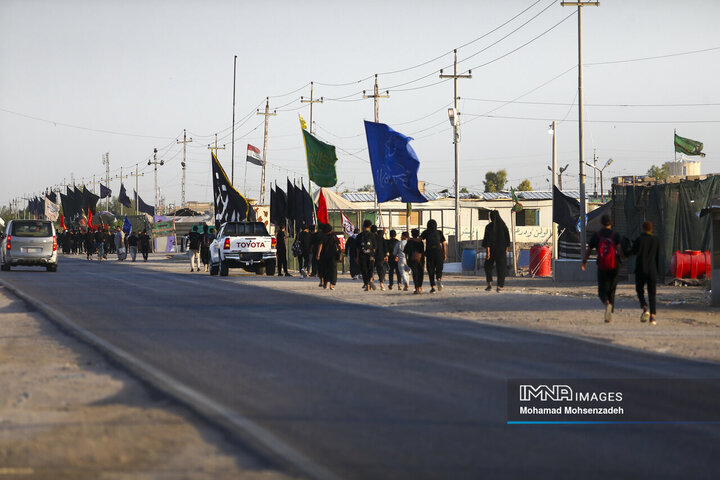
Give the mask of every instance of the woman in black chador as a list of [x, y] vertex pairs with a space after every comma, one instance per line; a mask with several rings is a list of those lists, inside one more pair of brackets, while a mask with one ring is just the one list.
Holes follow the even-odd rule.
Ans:
[[492, 279], [493, 265], [495, 265], [498, 279], [497, 290], [499, 292], [503, 289], [506, 273], [507, 264], [506, 257], [510, 243], [510, 238], [508, 228], [500, 216], [498, 211], [495, 210], [490, 212], [490, 222], [486, 227], [482, 245], [486, 250], [486, 258], [484, 266], [486, 274], [487, 286], [485, 290], [489, 292], [492, 288]]

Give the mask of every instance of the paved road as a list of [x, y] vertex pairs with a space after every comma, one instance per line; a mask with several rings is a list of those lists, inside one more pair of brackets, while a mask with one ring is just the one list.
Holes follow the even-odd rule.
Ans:
[[[318, 466], [318, 477], [325, 470], [346, 479], [609, 478], [717, 478], [720, 425], [507, 425], [507, 378], [720, 377], [717, 365], [661, 357], [546, 334], [398, 313], [386, 308], [352, 306], [313, 295], [290, 294], [253, 285], [236, 277], [224, 278], [160, 271], [148, 265], [112, 262], [90, 265], [86, 260], [61, 258], [58, 273], [18, 269], [0, 276], [5, 282], [56, 309], [89, 331], [227, 409], [259, 435], [269, 434], [281, 454], [284, 446]], [[647, 404], [648, 410], [667, 408], [664, 400]]]

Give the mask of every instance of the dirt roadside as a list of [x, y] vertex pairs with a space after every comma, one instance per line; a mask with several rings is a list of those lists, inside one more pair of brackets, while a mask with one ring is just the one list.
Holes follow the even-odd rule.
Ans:
[[96, 351], [69, 337], [5, 289], [0, 286], [0, 386], [0, 475], [1, 479], [64, 480], [102, 479], [115, 480], [160, 479], [177, 480], [233, 479], [270, 480], [289, 478], [282, 474], [268, 469], [216, 430], [192, 419], [193, 415], [184, 409], [150, 393], [139, 382], [110, 365]]

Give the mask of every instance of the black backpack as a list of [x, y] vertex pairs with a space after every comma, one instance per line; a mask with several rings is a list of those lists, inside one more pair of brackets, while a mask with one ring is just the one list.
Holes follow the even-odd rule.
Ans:
[[363, 232], [360, 243], [360, 250], [363, 255], [374, 256], [376, 251], [376, 247], [374, 242], [372, 241], [373, 233], [369, 232]]

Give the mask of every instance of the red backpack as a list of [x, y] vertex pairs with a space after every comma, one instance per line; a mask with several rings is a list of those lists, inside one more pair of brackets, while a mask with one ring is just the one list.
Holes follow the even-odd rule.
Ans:
[[613, 232], [609, 237], [600, 237], [597, 249], [598, 248], [597, 265], [600, 270], [612, 270], [617, 267], [616, 258], [617, 254], [615, 244], [615, 233]]

